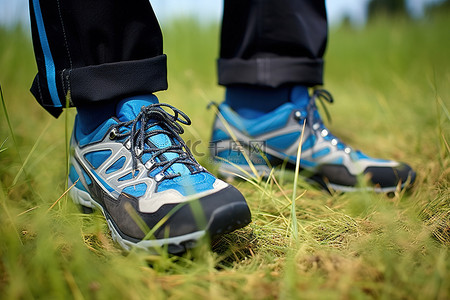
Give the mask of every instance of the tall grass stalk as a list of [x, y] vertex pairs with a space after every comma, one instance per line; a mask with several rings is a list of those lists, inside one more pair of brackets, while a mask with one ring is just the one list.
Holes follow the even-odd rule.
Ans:
[[17, 151], [17, 155], [18, 155], [20, 161], [22, 161], [20, 154], [20, 152], [18, 149], [17, 144], [18, 146], [17, 141], [14, 132], [13, 127], [11, 124], [11, 123], [5, 101], [3, 96], [3, 92], [1, 84], [0, 85], [0, 100], [2, 104], [3, 113], [4, 113], [6, 120], [8, 126], [9, 132], [13, 140], [13, 142]]
[[5, 148], [3, 148], [6, 143], [8, 139], [7, 137], [0, 145], [0, 153], [7, 150], [6, 146]]
[[[22, 173], [24, 173], [26, 178], [28, 179], [29, 178], [25, 170], [25, 165], [28, 160], [29, 156], [28, 156], [26, 161], [23, 161], [22, 158], [17, 141], [9, 115], [6, 105], [1, 84], [0, 85], [0, 100], [2, 104], [3, 113], [4, 113], [8, 127], [10, 135], [11, 136], [13, 141], [14, 147], [16, 150], [17, 155], [18, 159], [21, 164], [21, 168], [19, 172], [15, 177], [12, 184], [8, 189], [9, 191], [16, 184], [18, 179]], [[33, 194], [38, 195], [34, 190], [30, 183], [29, 184], [29, 180], [26, 180], [28, 187]], [[33, 148], [30, 152], [30, 154], [33, 153]], [[2, 152], [1, 150], [0, 153]]]
[[297, 149], [296, 163], [295, 168], [294, 179], [293, 194], [292, 196], [291, 213], [292, 235], [294, 239], [295, 243], [299, 242], [298, 241], [298, 224], [296, 212], [297, 209], [296, 204], [297, 190], [300, 168], [301, 152], [304, 134], [304, 131], [306, 123], [306, 119], [305, 119], [302, 126], [302, 131]]
[[12, 183], [12, 187], [16, 185], [20, 177], [24, 171], [26, 166], [30, 160], [30, 159], [35, 152], [37, 147], [42, 139], [44, 135], [47, 131], [51, 123], [49, 122], [48, 122], [43, 130], [40, 134], [33, 146], [29, 152], [22, 165], [20, 169], [16, 175]]

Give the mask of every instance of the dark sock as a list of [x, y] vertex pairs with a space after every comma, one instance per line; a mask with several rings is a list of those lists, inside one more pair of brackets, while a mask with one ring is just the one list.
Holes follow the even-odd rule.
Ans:
[[265, 114], [275, 109], [281, 105], [289, 101], [291, 87], [287, 86], [278, 88], [274, 88], [248, 85], [237, 85], [235, 86], [229, 86], [226, 88], [225, 103], [227, 104], [242, 117], [247, 118], [256, 118]]
[[87, 106], [81, 106], [77, 107], [78, 119], [78, 123], [77, 125], [83, 134], [88, 134], [92, 132], [100, 125], [105, 121], [115, 115], [116, 106], [116, 102], [109, 102], [105, 103], [97, 103]]
[[285, 103], [291, 101], [297, 106], [303, 108], [308, 104], [309, 98], [308, 87], [299, 85], [293, 86], [285, 86], [277, 88], [272, 88], [259, 86], [245, 85], [238, 85], [234, 86], [230, 86], [226, 88], [225, 103], [227, 104], [242, 117], [251, 119], [252, 118], [256, 118], [274, 110]]
[[308, 89], [308, 87], [299, 85], [292, 87], [292, 89], [290, 95], [290, 101], [294, 103], [298, 108], [306, 108], [310, 100]]

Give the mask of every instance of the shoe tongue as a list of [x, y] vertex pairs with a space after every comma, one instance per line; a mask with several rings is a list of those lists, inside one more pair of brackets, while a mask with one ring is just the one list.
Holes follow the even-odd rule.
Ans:
[[290, 98], [293, 103], [299, 108], [306, 108], [309, 102], [310, 98], [308, 90], [308, 88], [304, 86], [296, 86], [292, 88]]
[[[116, 111], [116, 115], [118, 119], [122, 122], [130, 121], [135, 119], [137, 115], [141, 112], [141, 108], [144, 106], [148, 106], [159, 102], [156, 96], [152, 95], [145, 95], [141, 96], [136, 96], [124, 99], [117, 104]], [[167, 135], [163, 134], [158, 134], [153, 136], [149, 137], [149, 140], [157, 147], [161, 149], [169, 147], [174, 144]], [[173, 173], [188, 174], [190, 173], [189, 169], [184, 165], [180, 163], [175, 163], [169, 168]], [[162, 155], [168, 160], [173, 159], [179, 156], [178, 154], [171, 152], [167, 152]], [[142, 160], [144, 164], [151, 158], [152, 154], [143, 154]], [[153, 126], [152, 129], [163, 129], [159, 126]]]
[[138, 114], [140, 113], [142, 106], [148, 106], [152, 104], [158, 103], [157, 97], [153, 95], [143, 95], [141, 96], [137, 96], [126, 98], [119, 102], [116, 107], [116, 115], [121, 122], [126, 122], [135, 119]]

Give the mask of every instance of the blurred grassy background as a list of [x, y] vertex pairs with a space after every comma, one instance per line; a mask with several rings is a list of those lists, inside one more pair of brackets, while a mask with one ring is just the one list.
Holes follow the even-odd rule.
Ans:
[[[244, 193], [251, 206], [255, 221], [248, 227], [225, 237], [214, 247], [214, 251], [194, 251], [181, 258], [152, 256], [138, 251], [125, 255], [111, 242], [105, 222], [99, 214], [84, 217], [65, 196], [50, 210], [66, 189], [65, 143], [74, 115], [73, 109], [56, 121], [40, 108], [28, 91], [36, 70], [30, 38], [20, 29], [0, 29], [0, 80], [5, 104], [16, 139], [15, 144], [2, 108], [0, 117], [0, 298], [11, 299], [36, 298], [99, 298], [153, 299], [172, 298], [256, 299], [277, 298], [338, 299], [347, 298], [448, 299], [450, 295], [450, 237], [449, 146], [450, 46], [448, 13], [438, 13], [416, 22], [402, 18], [391, 19], [378, 17], [361, 30], [346, 26], [331, 29], [329, 46], [326, 56], [325, 87], [333, 93], [336, 102], [329, 109], [333, 117], [330, 129], [345, 141], [373, 156], [406, 161], [418, 171], [416, 186], [409, 192], [400, 191], [391, 197], [369, 193], [329, 195], [299, 182], [296, 215], [299, 225], [299, 241], [293, 240], [290, 234], [290, 200], [293, 188], [292, 173], [275, 177], [280, 187], [272, 179], [256, 184], [237, 181], [233, 183]], [[197, 149], [201, 163], [208, 165], [207, 149], [213, 115], [205, 106], [212, 100], [221, 101], [224, 89], [216, 85], [215, 62], [217, 51], [219, 26], [201, 26], [194, 20], [177, 20], [164, 28], [165, 50], [169, 58], [169, 91], [157, 93], [161, 101], [171, 103], [186, 112], [194, 121], [185, 134], [185, 140], [203, 140]]]

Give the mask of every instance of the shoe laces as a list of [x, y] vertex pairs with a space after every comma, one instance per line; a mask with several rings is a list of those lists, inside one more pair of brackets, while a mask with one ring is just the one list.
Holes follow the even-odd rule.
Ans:
[[325, 104], [325, 102], [331, 103], [335, 102], [330, 92], [324, 89], [315, 89], [311, 97], [307, 106], [307, 115], [309, 119], [307, 123], [311, 130], [311, 132], [320, 132], [320, 135], [326, 140], [331, 141], [331, 143], [339, 149], [344, 149], [347, 153], [351, 152], [351, 148], [346, 145], [342, 141], [332, 134], [329, 131], [325, 126], [322, 119], [319, 114], [316, 103], [319, 102], [321, 105], [326, 115], [328, 122], [332, 123], [331, 122], [331, 116]]
[[[198, 163], [185, 143], [179, 135], [185, 132], [179, 123], [186, 125], [191, 125], [191, 121], [185, 113], [169, 104], [157, 103], [147, 106], [143, 106], [135, 119], [128, 121], [116, 124], [110, 134], [110, 139], [123, 139], [129, 137], [125, 145], [130, 150], [132, 158], [133, 175], [137, 169], [138, 160], [142, 161], [142, 157], [146, 152], [152, 155], [150, 159], [144, 163], [149, 170], [149, 174], [154, 169], [161, 167], [159, 174], [165, 179], [181, 176], [181, 173], [164, 174], [174, 163], [195, 166], [199, 173], [204, 170]], [[164, 148], [158, 148], [152, 144], [149, 138], [160, 134], [166, 135], [170, 139], [171, 145]], [[161, 155], [168, 152], [179, 154], [173, 158], [168, 160]], [[163, 109], [163, 107], [170, 109], [172, 114]], [[195, 173], [191, 169], [191, 174]], [[160, 177], [158, 181], [163, 180]]]

